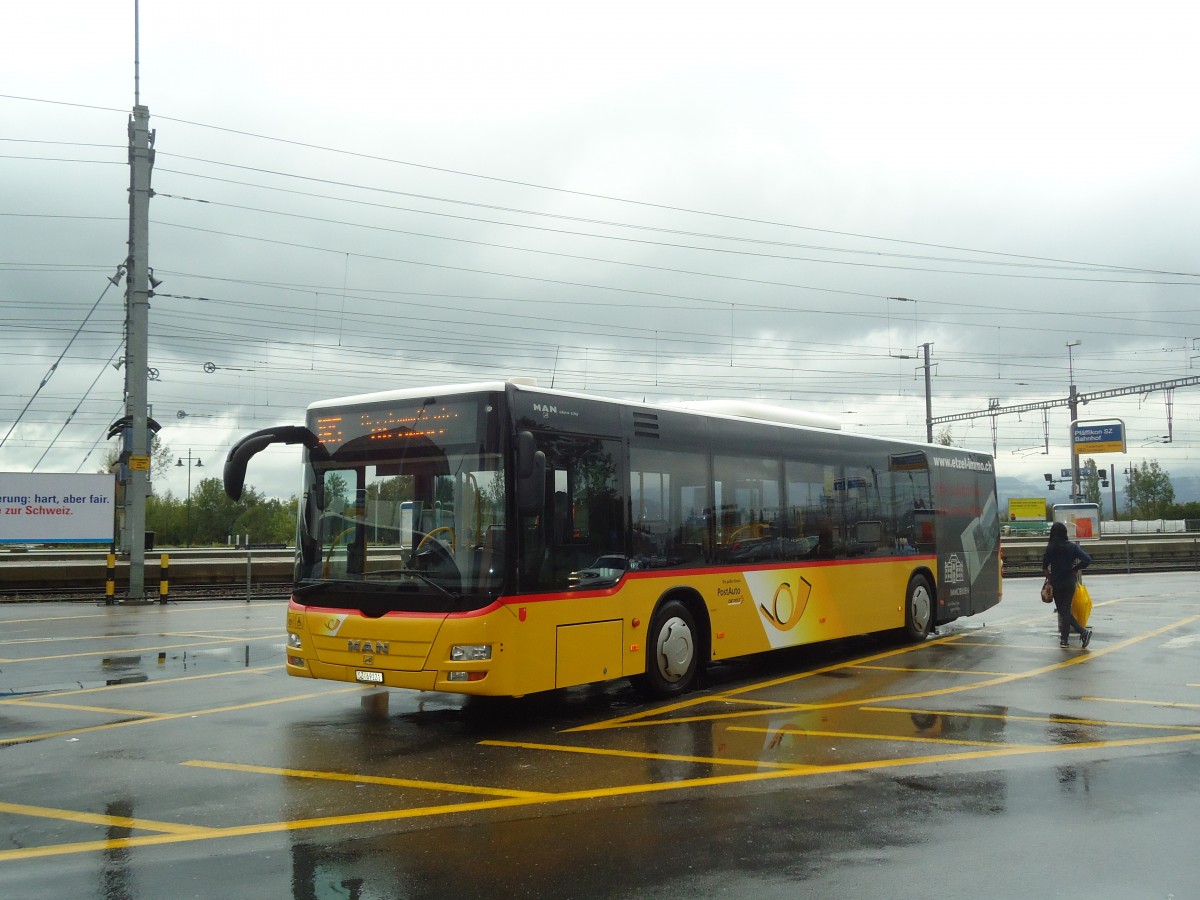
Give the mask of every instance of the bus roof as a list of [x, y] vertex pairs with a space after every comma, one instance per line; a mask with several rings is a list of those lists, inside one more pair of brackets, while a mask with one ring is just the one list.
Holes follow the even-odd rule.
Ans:
[[468, 383], [417, 387], [376, 392], [315, 401], [308, 406], [308, 410], [322, 410], [347, 406], [399, 400], [405, 400], [432, 395], [446, 394], [498, 392], [506, 390], [506, 382], [500, 381]]
[[[537, 386], [535, 379], [514, 377], [507, 380], [425, 386], [369, 393], [315, 401], [308, 406], [308, 411], [319, 411], [354, 405], [404, 400], [449, 394], [492, 393], [503, 392], [510, 388], [553, 396], [601, 401], [642, 408], [671, 410], [824, 430], [841, 430], [841, 423], [832, 417], [788, 407], [781, 407], [750, 400], [731, 398], [713, 400], [652, 403], [637, 400]], [[988, 455], [984, 452], [958, 447], [926, 444], [922, 441], [902, 440], [905, 444], [935, 448], [941, 451]], [[879, 440], [891, 440], [872, 435], [856, 433], [856, 437]]]

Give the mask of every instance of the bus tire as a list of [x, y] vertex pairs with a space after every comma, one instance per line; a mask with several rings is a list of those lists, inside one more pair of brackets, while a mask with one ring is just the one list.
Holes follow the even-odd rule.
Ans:
[[914, 575], [910, 580], [906, 591], [905, 606], [905, 623], [903, 631], [906, 638], [914, 642], [924, 641], [933, 629], [936, 597], [928, 579], [923, 575]]
[[652, 618], [647, 638], [647, 658], [646, 671], [639, 682], [639, 687], [649, 696], [661, 699], [674, 697], [689, 691], [695, 684], [698, 667], [698, 633], [693, 615], [684, 603], [673, 599], [665, 602], [658, 608]]

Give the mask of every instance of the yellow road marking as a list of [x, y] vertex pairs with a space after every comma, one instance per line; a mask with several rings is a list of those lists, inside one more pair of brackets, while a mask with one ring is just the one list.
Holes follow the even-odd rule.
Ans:
[[[282, 667], [278, 664], [267, 666], [252, 666], [248, 668], [236, 668], [227, 672], [207, 672], [198, 676], [180, 676], [172, 678], [151, 678], [142, 682], [127, 682], [123, 684], [105, 684], [97, 685], [93, 688], [68, 688], [64, 690], [46, 690], [37, 692], [37, 696], [73, 697], [78, 694], [94, 694], [98, 691], [110, 691], [129, 690], [133, 688], [147, 688], [151, 685], [173, 684], [177, 682], [192, 682], [200, 678], [226, 678], [248, 673], [257, 674], [264, 672], [277, 672]], [[0, 706], [9, 703], [25, 703], [25, 697], [7, 697], [0, 701]]]
[[24, 705], [31, 702], [29, 697], [42, 697], [48, 695], [58, 697], [73, 696], [81, 694], [105, 691], [125, 690], [155, 685], [168, 685], [180, 682], [201, 679], [218, 678], [249, 673], [256, 674], [268, 671], [277, 671], [280, 667], [277, 663], [269, 666], [252, 667], [214, 673], [153, 679], [141, 682], [132, 682], [75, 689], [55, 690], [50, 689], [33, 694], [0, 699], [0, 705]]
[[813, 730], [798, 728], [783, 728], [731, 726], [728, 731], [777, 735], [789, 735], [801, 737], [822, 737], [920, 743], [988, 747], [1004, 747], [1023, 748], [1031, 751], [1040, 750], [1042, 745], [1034, 745], [958, 739], [905, 736], [882, 733], [878, 734]]
[[1112, 703], [1149, 705], [1158, 707], [1190, 709], [1200, 709], [1200, 704], [1196, 704], [1175, 702], [1154, 700], [1144, 700], [1124, 698], [1109, 698], [1088, 696], [1084, 696], [1080, 698], [1086, 701]]
[[851, 664], [846, 667], [849, 668], [896, 672], [963, 675], [986, 676], [1000, 676], [1017, 674], [1012, 672], [996, 672], [980, 670], [968, 670], [939, 668], [887, 666], [856, 664]]
[[[117, 603], [104, 612], [51, 616], [27, 617], [3, 620], [6, 625], [15, 624], [47, 622], [64, 622], [100, 618], [110, 618], [123, 611], [123, 604]], [[189, 601], [187, 606], [173, 605], [169, 608], [172, 614], [187, 613], [206, 613], [212, 610], [228, 608], [228, 602]], [[284, 605], [279, 602], [256, 602], [246, 603], [238, 601], [238, 608], [265, 607], [279, 608]], [[130, 615], [142, 616], [146, 607], [141, 605], [129, 608]]]
[[972, 712], [948, 710], [934, 710], [904, 707], [885, 707], [863, 706], [862, 711], [877, 712], [993, 719], [1005, 721], [1030, 722], [1049, 724], [1071, 724], [1095, 727], [1117, 727], [1140, 728], [1150, 730], [1160, 729], [1171, 730], [1200, 731], [1200, 725], [1170, 725], [1146, 723], [1136, 723], [1073, 717], [1049, 716], [1027, 716], [1008, 714]]
[[[1073, 654], [1054, 663], [1018, 673], [988, 678], [977, 682], [913, 692], [867, 698], [799, 704], [795, 708], [799, 710], [831, 709], [960, 694], [984, 688], [1000, 686], [1071, 666], [1083, 664], [1200, 620], [1199, 615], [1176, 620], [1169, 624], [1099, 648]], [[892, 656], [918, 648], [926, 648], [953, 640], [953, 637], [929, 641], [896, 651], [885, 652], [847, 663], [840, 663], [764, 682], [758, 682], [716, 695], [703, 696], [640, 713], [636, 713], [566, 730], [567, 732], [599, 730], [639, 726], [676, 724], [689, 721], [744, 716], [746, 712], [679, 718], [663, 717], [674, 711], [716, 702], [728, 702], [742, 694], [796, 681], [816, 675]]]
[[256, 774], [266, 774], [309, 779], [415, 788], [427, 790], [476, 794], [512, 798], [540, 798], [554, 795], [545, 792], [517, 790], [501, 788], [357, 774], [273, 767], [197, 760], [190, 760], [180, 764], [187, 766]]
[[[39, 638], [26, 638], [2, 640], [0, 646], [16, 646], [49, 643], [113, 641], [117, 637], [110, 635], [76, 635]], [[227, 629], [232, 632], [231, 638], [236, 639], [238, 635], [244, 635], [254, 632], [265, 632], [261, 638], [251, 638], [251, 642], [276, 636], [282, 639], [285, 632], [281, 628], [263, 626], [249, 629]], [[157, 633], [163, 637], [198, 637], [209, 638], [216, 637], [221, 631], [169, 631]]]
[[[677, 781], [640, 784], [427, 807], [305, 819], [204, 830], [0, 851], [0, 859], [30, 858], [198, 840], [207, 840], [372, 822], [393, 821], [461, 812], [631, 795], [804, 776], [1021, 755], [1153, 745], [1200, 740], [1200, 734], [1193, 730], [1185, 734], [1043, 746], [1010, 745], [923, 757], [872, 760], [821, 766], [789, 767], [767, 772], [760, 771]], [[644, 723], [641, 719], [715, 702], [763, 704], [742, 694], [855, 665], [842, 663], [744, 687], [720, 695], [704, 696], [646, 712], [572, 730], [586, 730], [636, 724], [675, 724], [688, 719], [668, 719]], [[871, 699], [876, 702], [960, 693], [986, 685], [1002, 684], [1092, 660], [1199, 619], [1196, 615], [1090, 653], [1076, 655], [1055, 664], [970, 685]], [[159, 716], [155, 719], [179, 718], [306, 698], [293, 697], [189, 713]], [[865, 658], [880, 659], [953, 641], [963, 636], [958, 635]], [[791, 705], [796, 710], [826, 709], [865, 704], [863, 700]], [[307, 696], [317, 696], [359, 689], [351, 687], [338, 691], [319, 692]], [[543, 745], [557, 751], [565, 748]]]
[[733, 705], [734, 704], [741, 706], [755, 706], [764, 707], [769, 710], [774, 709], [781, 709], [785, 711], [796, 709], [797, 703], [793, 701], [776, 701], [740, 697], [736, 699], [725, 699], [723, 702]]
[[152, 714], [144, 718], [114, 722], [8, 738], [0, 738], [0, 746], [20, 744], [49, 739], [90, 733], [111, 729], [179, 719], [191, 718], [225, 712], [243, 710], [362, 690], [358, 685], [329, 690], [313, 692], [306, 694], [206, 709], [177, 713]]
[[[200, 647], [248, 643], [243, 639], [235, 638], [211, 639], [183, 644], [154, 645], [146, 647], [111, 649], [30, 657], [12, 658], [3, 661], [10, 663], [46, 662], [64, 659], [77, 659], [81, 658], [111, 655], [124, 655], [146, 653], [155, 653], [175, 649], [189, 649]], [[280, 635], [281, 643], [284, 638]]]
[[[731, 702], [742, 693], [784, 685], [845, 668], [847, 663], [842, 662], [799, 673], [795, 673], [764, 682], [760, 682], [714, 695], [704, 695], [689, 698], [642, 712], [637, 712], [596, 723], [566, 729], [564, 733], [582, 732], [643, 724], [640, 720], [653, 716], [659, 717], [680, 710], [720, 701]], [[958, 636], [950, 636], [919, 644], [915, 644], [878, 653], [856, 660], [854, 665], [913, 652], [919, 648], [954, 642]], [[691, 719], [670, 719], [671, 722], [686, 721]]]
[[784, 768], [794, 771], [814, 768], [805, 764], [776, 763], [759, 760], [747, 760], [723, 757], [701, 757], [685, 755], [655, 753], [642, 751], [628, 751], [591, 747], [496, 740], [479, 741], [480, 745], [558, 752], [637, 759], [644, 759], [742, 767], [761, 768], [759, 767]]
[[263, 823], [195, 831], [183, 834], [163, 834], [5, 850], [0, 851], [0, 861], [41, 858], [80, 853], [297, 831], [337, 826], [396, 821], [466, 812], [628, 796], [809, 776], [1005, 757], [1010, 756], [1125, 747], [1200, 740], [1200, 733], [1159, 737], [1051, 745], [1033, 748], [1008, 746], [923, 757], [872, 760], [805, 768], [792, 768], [766, 772], [743, 773], [667, 782], [636, 784], [541, 795], [530, 798], [505, 798], [439, 806], [392, 810]]
[[252, 631], [263, 632], [259, 637], [249, 638], [246, 642], [252, 642], [275, 639], [285, 640], [285, 628], [276, 626], [251, 629], [227, 629], [161, 632], [160, 636], [171, 637], [190, 637], [215, 638], [224, 633], [230, 632], [231, 639], [238, 640]]
[[102, 713], [115, 715], [150, 716], [156, 716], [160, 714], [154, 711], [92, 706], [78, 704], [58, 703], [49, 701], [29, 699], [12, 704], [27, 707], [43, 708], [87, 712]]
[[185, 825], [154, 820], [97, 814], [22, 804], [7, 803], [0, 801], [0, 812], [4, 813], [109, 827], [153, 831], [172, 835], [195, 836], [211, 833], [220, 830], [201, 826]]

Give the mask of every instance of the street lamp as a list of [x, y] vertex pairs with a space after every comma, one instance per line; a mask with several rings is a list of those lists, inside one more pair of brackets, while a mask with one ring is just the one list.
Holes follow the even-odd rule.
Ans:
[[1131, 534], [1134, 527], [1132, 523], [1136, 520], [1136, 499], [1140, 494], [1140, 487], [1138, 483], [1138, 468], [1134, 465], [1130, 465], [1123, 471], [1127, 478], [1127, 484], [1126, 489], [1129, 496], [1129, 508], [1131, 524]]
[[1072, 488], [1071, 501], [1076, 502], [1081, 498], [1077, 496], [1080, 492], [1078, 455], [1075, 451], [1075, 436], [1074, 431], [1078, 416], [1077, 388], [1074, 382], [1073, 369], [1073, 348], [1082, 344], [1080, 338], [1066, 343], [1069, 357], [1069, 393], [1068, 402], [1071, 420], [1069, 437], [1071, 452], [1071, 480]]
[[[190, 547], [192, 538], [191, 519], [191, 504], [192, 500], [191, 491], [191, 472], [193, 461], [198, 469], [203, 466], [202, 461], [199, 457], [193, 457], [190, 447], [186, 457], [187, 475], [187, 498], [186, 502], [187, 516], [187, 533], [186, 538], [188, 547]], [[185, 458], [182, 457], [177, 460], [176, 467], [182, 467], [185, 465]]]

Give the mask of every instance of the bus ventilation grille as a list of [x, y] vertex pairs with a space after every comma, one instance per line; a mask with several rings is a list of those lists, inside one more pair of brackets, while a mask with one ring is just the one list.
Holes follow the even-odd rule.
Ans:
[[636, 412], [636, 410], [633, 415], [634, 432], [636, 436], [659, 438], [660, 436], [659, 432], [658, 415], [654, 413]]

